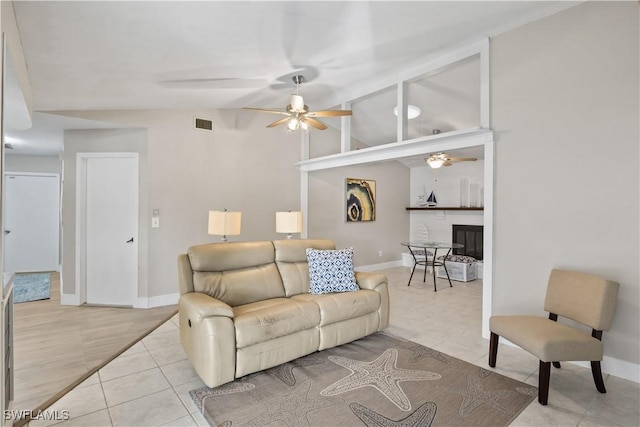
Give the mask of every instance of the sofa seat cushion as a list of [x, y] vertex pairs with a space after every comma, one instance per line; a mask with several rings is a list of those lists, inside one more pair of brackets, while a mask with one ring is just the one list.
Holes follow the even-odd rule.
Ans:
[[308, 301], [297, 301], [285, 298], [274, 298], [234, 307], [234, 321], [236, 333], [236, 347], [241, 348], [315, 327], [320, 323], [320, 311], [317, 305]]
[[302, 294], [289, 298], [298, 302], [313, 303], [319, 307], [320, 311], [320, 326], [327, 325], [346, 320], [362, 316], [376, 311], [381, 307], [380, 294], [374, 291], [362, 289], [356, 292], [336, 293], [316, 295], [312, 294]]

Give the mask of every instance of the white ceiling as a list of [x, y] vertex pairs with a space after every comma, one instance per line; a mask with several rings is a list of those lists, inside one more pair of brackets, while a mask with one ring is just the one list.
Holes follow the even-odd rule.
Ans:
[[[256, 2], [234, 1], [15, 1], [14, 7], [33, 90], [33, 102], [35, 111], [126, 109], [207, 109], [244, 107], [283, 108], [293, 90], [292, 75], [303, 74], [307, 81], [300, 90], [307, 104], [334, 99], [341, 103], [341, 95], [382, 76], [388, 76], [421, 62], [434, 52], [447, 47], [493, 35], [572, 6], [575, 2], [507, 1], [488, 2], [384, 1], [312, 1]], [[439, 122], [447, 122], [447, 117], [438, 117]], [[265, 126], [273, 118], [265, 117]]]

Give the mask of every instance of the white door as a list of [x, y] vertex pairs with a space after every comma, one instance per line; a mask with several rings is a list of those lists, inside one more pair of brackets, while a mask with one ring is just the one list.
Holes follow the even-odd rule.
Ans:
[[60, 193], [59, 176], [55, 174], [18, 174], [6, 173], [5, 177], [4, 224], [4, 272], [15, 272], [57, 271], [59, 264], [59, 207]]
[[86, 159], [85, 175], [86, 225], [86, 302], [93, 304], [132, 306], [137, 295], [138, 279], [138, 158], [134, 157], [90, 157]]

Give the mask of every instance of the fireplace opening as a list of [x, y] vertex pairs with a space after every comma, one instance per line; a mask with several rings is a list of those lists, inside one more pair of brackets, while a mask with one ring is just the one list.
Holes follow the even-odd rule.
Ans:
[[483, 225], [466, 225], [452, 224], [452, 242], [464, 245], [464, 248], [457, 248], [452, 251], [454, 255], [463, 255], [470, 256], [478, 260], [483, 260]]

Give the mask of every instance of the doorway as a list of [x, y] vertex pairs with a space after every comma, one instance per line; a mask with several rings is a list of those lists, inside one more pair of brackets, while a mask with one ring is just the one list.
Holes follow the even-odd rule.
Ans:
[[76, 237], [76, 293], [80, 295], [80, 303], [103, 305], [132, 307], [137, 297], [138, 287], [138, 270], [139, 164], [138, 153], [77, 153]]
[[60, 199], [60, 178], [58, 174], [16, 173], [7, 172], [5, 176], [4, 225], [3, 235], [4, 247], [3, 272], [34, 272], [59, 271]]

